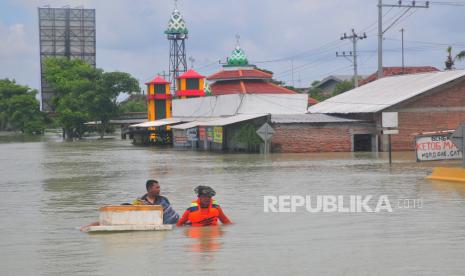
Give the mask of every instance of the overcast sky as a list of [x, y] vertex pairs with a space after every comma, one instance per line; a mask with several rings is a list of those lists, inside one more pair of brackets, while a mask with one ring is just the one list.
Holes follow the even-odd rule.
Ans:
[[[352, 28], [361, 33], [366, 32], [368, 39], [359, 42], [359, 73], [370, 74], [377, 69], [377, 0], [180, 0], [178, 6], [183, 15], [189, 30], [189, 38], [186, 44], [187, 55], [195, 58], [194, 68], [206, 76], [221, 69], [218, 60], [224, 61], [235, 46], [235, 33], [241, 36], [241, 45], [251, 62], [275, 73], [275, 78], [299, 86], [309, 86], [312, 81], [321, 79], [330, 74], [352, 74], [351, 63], [343, 58], [336, 58], [335, 51], [350, 51], [352, 47], [349, 41], [339, 41], [340, 36]], [[150, 79], [159, 72], [168, 71], [168, 44], [164, 32], [175, 2], [170, 0], [72, 0], [66, 1], [48, 0], [0, 0], [0, 78], [13, 78], [36, 89], [40, 87], [37, 7], [45, 5], [60, 7], [67, 5], [96, 9], [97, 25], [97, 66], [107, 71], [128, 71], [142, 83]], [[401, 66], [401, 28], [405, 28], [405, 58], [407, 66], [431, 65], [443, 70], [447, 45], [452, 45], [455, 51], [465, 50], [465, 0], [438, 0], [432, 1], [430, 9], [412, 9], [385, 34], [384, 66]], [[384, 8], [384, 23], [386, 27], [406, 9]], [[465, 62], [457, 63], [457, 68], [465, 68]], [[453, 2], [459, 5], [452, 6], [443, 4]], [[385, 4], [398, 2], [385, 0]]]

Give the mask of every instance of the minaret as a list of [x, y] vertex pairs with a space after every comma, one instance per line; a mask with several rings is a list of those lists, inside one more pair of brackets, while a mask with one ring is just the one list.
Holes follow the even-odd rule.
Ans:
[[176, 85], [177, 79], [181, 73], [187, 72], [187, 66], [185, 46], [185, 41], [188, 37], [188, 30], [186, 26], [185, 22], [181, 14], [177, 8], [177, 0], [175, 0], [175, 7], [168, 24], [168, 28], [164, 31], [170, 44], [169, 71], [169, 80], [171, 83], [171, 91], [176, 91]]

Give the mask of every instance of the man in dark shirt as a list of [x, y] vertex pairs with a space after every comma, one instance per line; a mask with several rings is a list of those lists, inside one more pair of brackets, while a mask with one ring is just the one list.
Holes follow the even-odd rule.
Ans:
[[[160, 195], [160, 186], [157, 180], [147, 180], [146, 185], [147, 193], [133, 202], [132, 205], [160, 205], [163, 207], [163, 224], [176, 224], [179, 219], [179, 215], [175, 212], [171, 205], [169, 201], [166, 197]], [[98, 226], [100, 222], [94, 222], [90, 224], [82, 227], [81, 226], [81, 231], [85, 231], [91, 226]], [[125, 205], [131, 205], [127, 203]]]
[[161, 205], [163, 208], [163, 224], [175, 224], [179, 220], [179, 216], [174, 210], [171, 206], [169, 200], [165, 197], [160, 195], [160, 186], [157, 180], [147, 180], [146, 185], [147, 193], [141, 197], [132, 202], [133, 205]]

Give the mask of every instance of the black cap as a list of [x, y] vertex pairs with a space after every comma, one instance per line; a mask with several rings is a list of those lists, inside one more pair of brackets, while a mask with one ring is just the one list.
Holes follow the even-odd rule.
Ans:
[[207, 186], [197, 186], [194, 190], [195, 194], [196, 192], [198, 196], [204, 195], [205, 196], [212, 197], [216, 195], [216, 193], [211, 187]]

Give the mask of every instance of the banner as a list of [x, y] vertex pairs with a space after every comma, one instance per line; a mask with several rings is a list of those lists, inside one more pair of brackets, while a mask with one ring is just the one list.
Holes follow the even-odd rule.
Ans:
[[443, 160], [462, 159], [462, 153], [452, 142], [447, 135], [432, 135], [430, 136], [418, 136], [415, 138], [415, 142], [417, 161], [424, 161]]
[[191, 128], [187, 130], [187, 140], [190, 141], [197, 141], [198, 139], [198, 137], [197, 128]]
[[206, 131], [205, 127], [199, 127], [199, 140], [204, 141], [206, 138]]
[[207, 141], [213, 142], [214, 136], [213, 132], [213, 128], [212, 127], [208, 127], [207, 129], [206, 127]]
[[221, 127], [214, 127], [213, 132], [214, 130], [214, 139], [213, 139], [215, 143], [222, 143], [223, 141], [223, 128]]

